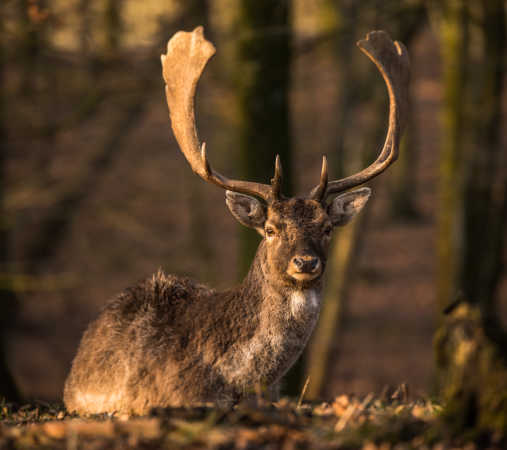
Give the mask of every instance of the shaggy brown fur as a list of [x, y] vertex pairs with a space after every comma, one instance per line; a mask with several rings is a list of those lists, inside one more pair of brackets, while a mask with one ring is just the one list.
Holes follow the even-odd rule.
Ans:
[[[127, 290], [107, 304], [97, 320], [92, 323], [85, 332], [64, 389], [64, 400], [68, 410], [84, 414], [111, 412], [145, 414], [154, 406], [185, 405], [206, 402], [230, 403], [253, 391], [256, 385], [272, 386], [280, 380], [302, 352], [316, 323], [320, 308], [321, 279], [325, 265], [333, 218], [318, 201], [302, 199], [280, 200], [265, 208], [253, 197], [227, 192], [228, 205], [235, 216], [240, 215], [243, 223], [249, 220], [248, 212], [256, 211], [260, 216], [249, 219], [255, 227], [261, 221], [270, 232], [262, 241], [247, 277], [236, 289], [218, 292], [188, 279], [167, 275], [160, 271], [151, 278]], [[319, 260], [318, 273], [299, 272], [302, 279], [297, 279], [292, 260], [299, 255], [310, 256]], [[369, 191], [359, 190], [367, 199]]]
[[[346, 224], [366, 203], [370, 195], [368, 187], [343, 193], [327, 205], [327, 198], [359, 185], [378, 175], [396, 160], [407, 104], [409, 64], [407, 51], [401, 43], [392, 41], [384, 31], [371, 32], [357, 44], [376, 64], [388, 87], [390, 107], [388, 133], [380, 154], [372, 164], [358, 173], [339, 180], [328, 181], [326, 158], [323, 159], [320, 181], [307, 198], [284, 198], [281, 194], [282, 169], [279, 156], [275, 162], [275, 172], [271, 185], [230, 179], [216, 172], [209, 163], [205, 144], [199, 142], [194, 113], [194, 100], [197, 83], [207, 62], [215, 52], [214, 46], [204, 38], [202, 26], [189, 33], [178, 31], [168, 43], [167, 54], [161, 56], [166, 95], [174, 134], [181, 150], [194, 172], [206, 181], [226, 189], [226, 203], [234, 217], [244, 225], [255, 229], [264, 237], [248, 274], [240, 287], [219, 293], [187, 279], [166, 275], [162, 272], [121, 294], [107, 305], [97, 320], [91, 324], [85, 333], [65, 385], [64, 400], [68, 410], [83, 413], [119, 412], [144, 414], [152, 407], [210, 402], [230, 402], [239, 399], [260, 384], [271, 387], [280, 380], [302, 352], [315, 325], [320, 311], [320, 290], [333, 226]], [[245, 193], [264, 199], [262, 203]]]

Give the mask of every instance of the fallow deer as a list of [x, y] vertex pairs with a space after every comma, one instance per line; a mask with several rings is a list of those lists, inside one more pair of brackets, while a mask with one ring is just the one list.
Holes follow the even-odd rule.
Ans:
[[321, 288], [333, 227], [344, 225], [363, 208], [370, 195], [370, 188], [365, 188], [344, 192], [377, 176], [396, 160], [406, 109], [409, 64], [407, 52], [402, 43], [392, 41], [384, 31], [371, 32], [357, 45], [376, 65], [385, 80], [389, 96], [389, 120], [386, 140], [376, 160], [364, 170], [343, 179], [328, 182], [327, 162], [323, 156], [320, 182], [304, 197], [286, 198], [281, 191], [282, 171], [280, 157], [276, 157], [274, 177], [269, 184], [229, 179], [209, 166], [205, 143], [199, 143], [194, 116], [194, 98], [197, 84], [206, 64], [215, 52], [214, 46], [204, 38], [201, 26], [190, 32], [178, 32], [168, 42], [166, 55], [162, 55], [163, 78], [173, 131], [180, 148], [194, 172], [203, 179], [225, 189], [226, 204], [234, 217], [242, 224], [258, 231], [263, 237], [248, 274], [238, 287], [220, 292], [188, 279], [166, 274], [160, 271], [147, 280], [124, 291], [106, 305], [99, 317], [89, 325], [82, 339], [64, 388], [64, 400], [68, 410], [82, 414], [103, 413], [145, 414], [153, 407], [185, 405], [209, 402], [229, 403], [239, 399], [259, 384], [269, 387], [277, 383], [294, 363], [303, 350], [317, 321], [321, 304]]

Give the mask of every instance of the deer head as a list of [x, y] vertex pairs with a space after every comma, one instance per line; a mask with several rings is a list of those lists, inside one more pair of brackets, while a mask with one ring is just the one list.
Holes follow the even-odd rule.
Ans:
[[407, 52], [402, 43], [392, 41], [384, 31], [370, 32], [365, 39], [358, 42], [359, 48], [375, 63], [386, 83], [390, 102], [389, 123], [386, 140], [378, 157], [372, 164], [360, 172], [339, 180], [328, 181], [327, 160], [323, 157], [320, 181], [307, 196], [300, 198], [286, 198], [281, 191], [282, 168], [279, 156], [276, 157], [274, 175], [270, 184], [229, 179], [212, 168], [208, 160], [205, 142], [199, 143], [195, 122], [194, 99], [197, 84], [207, 62], [215, 53], [215, 47], [204, 38], [202, 26], [191, 32], [177, 32], [168, 43], [167, 54], [161, 56], [166, 95], [173, 131], [180, 148], [194, 172], [206, 181], [226, 189], [226, 203], [234, 217], [242, 224], [255, 229], [264, 237], [262, 245], [266, 256], [262, 268], [274, 283], [301, 288], [308, 287], [317, 282], [324, 272], [328, 249], [333, 227], [344, 225], [364, 207], [371, 193], [369, 188], [346, 191], [364, 183], [381, 173], [396, 160], [406, 110], [409, 62]]

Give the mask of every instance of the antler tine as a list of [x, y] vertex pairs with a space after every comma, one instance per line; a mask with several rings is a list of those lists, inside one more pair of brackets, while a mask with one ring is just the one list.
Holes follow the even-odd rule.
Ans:
[[[382, 172], [397, 159], [400, 139], [405, 123], [405, 117], [407, 112], [409, 69], [409, 62], [408, 53], [404, 45], [397, 41], [393, 42], [387, 33], [383, 31], [374, 31], [367, 34], [366, 39], [360, 40], [357, 44], [362, 51], [374, 62], [384, 79], [388, 90], [390, 107], [388, 131], [384, 145], [376, 160], [369, 166], [361, 171], [346, 178], [329, 182], [323, 198], [328, 195], [340, 192], [364, 183]], [[310, 194], [312, 198], [319, 192], [321, 185], [314, 188]]]
[[325, 155], [323, 155], [322, 162], [321, 175], [319, 185], [316, 186], [312, 191], [310, 198], [319, 201], [324, 201], [328, 184], [328, 168], [327, 159]]
[[282, 180], [283, 172], [280, 157], [277, 153], [275, 161], [275, 172], [273, 177], [271, 180], [271, 186], [273, 199], [277, 199], [281, 198], [281, 194]]
[[181, 150], [194, 172], [206, 181], [213, 183], [225, 189], [237, 192], [254, 195], [262, 198], [266, 201], [273, 199], [273, 191], [271, 185], [230, 179], [215, 171], [210, 165], [207, 156], [205, 142], [200, 146], [195, 123], [194, 100], [197, 85], [201, 75], [209, 59], [214, 55], [216, 50], [212, 43], [206, 40], [203, 35], [203, 27], [196, 27], [192, 32], [177, 32], [169, 41], [167, 45], [167, 53], [161, 56], [163, 77], [165, 81], [165, 91], [170, 114], [173, 132]]

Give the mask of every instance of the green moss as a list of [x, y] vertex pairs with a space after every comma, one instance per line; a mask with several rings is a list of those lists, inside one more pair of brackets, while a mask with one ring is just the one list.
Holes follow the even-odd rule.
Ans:
[[446, 405], [442, 415], [442, 423], [452, 435], [467, 433], [476, 437], [488, 432], [504, 434], [507, 429], [507, 367], [504, 349], [488, 335], [484, 319], [477, 307], [464, 303], [453, 310], [436, 334], [435, 341], [437, 363], [442, 390], [442, 396]]

